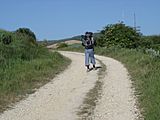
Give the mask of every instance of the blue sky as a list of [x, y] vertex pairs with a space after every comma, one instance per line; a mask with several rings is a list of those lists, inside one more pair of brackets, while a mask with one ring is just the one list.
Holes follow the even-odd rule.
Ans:
[[26, 27], [31, 29], [36, 35], [39, 40], [47, 39], [51, 39], [53, 40], [71, 37], [77, 35], [84, 34], [85, 31], [90, 31], [97, 32], [98, 30], [102, 30], [105, 25], [109, 24], [113, 24], [123, 20], [126, 25], [133, 26], [134, 24], [134, 12], [136, 15], [136, 20], [137, 26], [140, 26], [141, 32], [146, 35], [160, 34], [160, 0], [0, 0], [0, 28], [6, 30], [13, 31], [21, 27]]

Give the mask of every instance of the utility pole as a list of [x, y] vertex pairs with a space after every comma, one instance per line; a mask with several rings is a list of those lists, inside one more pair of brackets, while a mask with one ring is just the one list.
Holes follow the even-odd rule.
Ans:
[[123, 9], [122, 14], [122, 21], [124, 24], [125, 20], [125, 15], [123, 14], [125, 14]]
[[136, 24], [136, 15], [134, 11], [134, 27], [135, 31], [137, 27]]
[[136, 15], [134, 11], [134, 30], [138, 32], [140, 32], [140, 26], [137, 26], [136, 19]]

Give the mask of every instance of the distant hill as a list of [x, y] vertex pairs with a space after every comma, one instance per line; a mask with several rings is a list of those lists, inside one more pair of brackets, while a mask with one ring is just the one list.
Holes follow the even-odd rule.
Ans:
[[[74, 36], [70, 38], [68, 38], [57, 40], [51, 40], [43, 41], [39, 41], [40, 44], [46, 43], [48, 45], [56, 44], [57, 43], [64, 42], [72, 40], [76, 40], [80, 41], [81, 39], [81, 35], [76, 35], [78, 36]], [[101, 34], [99, 33], [94, 33], [93, 36], [94, 37], [96, 38], [97, 37]]]
[[[63, 41], [72, 40], [81, 40], [81, 35], [78, 35], [70, 38], [62, 39], [62, 41], [65, 40]], [[94, 32], [93, 37], [97, 37], [101, 34], [99, 33], [95, 33]]]

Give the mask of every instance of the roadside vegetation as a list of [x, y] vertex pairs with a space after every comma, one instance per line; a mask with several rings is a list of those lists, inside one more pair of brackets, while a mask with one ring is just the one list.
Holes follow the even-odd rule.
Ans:
[[65, 69], [70, 62], [70, 60], [64, 57], [58, 53], [56, 52], [51, 52], [47, 49], [41, 45], [37, 43], [35, 34], [29, 29], [27, 28], [19, 28], [18, 30], [11, 32], [3, 30], [0, 30], [0, 112], [3, 112], [6, 108], [11, 107], [11, 104], [16, 102], [23, 98], [28, 94], [32, 93], [38, 88], [46, 83], [52, 79], [56, 74]]
[[[107, 25], [100, 33], [99, 37], [96, 38], [97, 44], [95, 48], [95, 53], [97, 54], [106, 56], [114, 58], [122, 62], [127, 68], [131, 76], [131, 79], [133, 83], [133, 87], [135, 88], [135, 94], [138, 98], [138, 103], [137, 103], [142, 115], [143, 116], [145, 120], [159, 120], [160, 118], [160, 64], [160, 36], [158, 35], [148, 36], [144, 36], [133, 28], [125, 25], [124, 23], [119, 23], [115, 24]], [[84, 48], [79, 44], [79, 48], [76, 44], [63, 48], [60, 49], [62, 50], [84, 52]]]
[[63, 43], [59, 43], [56, 45], [58, 49], [68, 47], [68, 44], [61, 42]]

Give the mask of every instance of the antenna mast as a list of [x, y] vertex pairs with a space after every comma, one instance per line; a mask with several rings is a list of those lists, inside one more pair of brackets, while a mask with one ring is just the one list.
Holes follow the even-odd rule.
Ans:
[[134, 11], [134, 27], [135, 31], [137, 27], [136, 24], [136, 15]]
[[123, 14], [125, 14], [123, 9], [122, 14], [122, 21], [124, 24], [125, 20], [125, 15]]

